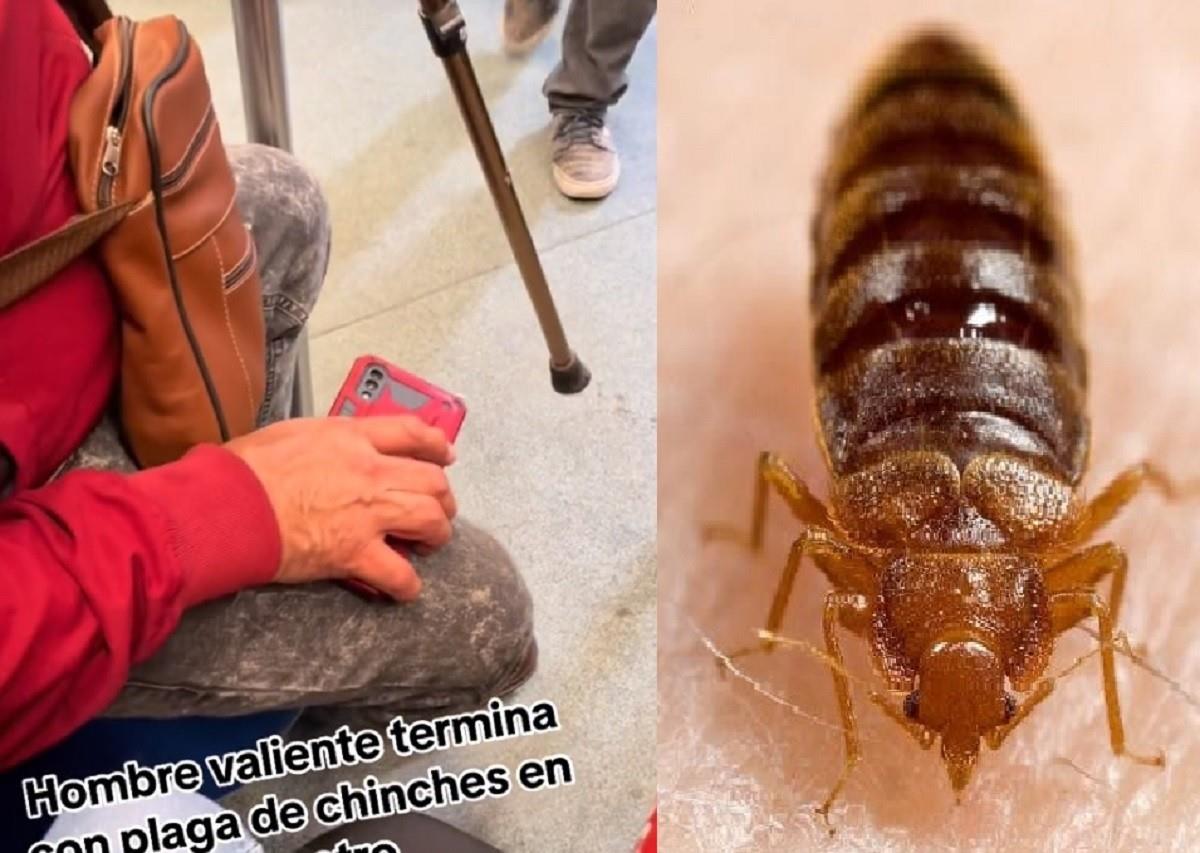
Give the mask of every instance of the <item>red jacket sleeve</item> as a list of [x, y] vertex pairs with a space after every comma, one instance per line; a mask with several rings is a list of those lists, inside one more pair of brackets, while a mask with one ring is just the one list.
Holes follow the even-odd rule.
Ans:
[[12, 766], [59, 741], [102, 710], [115, 698], [125, 681], [131, 666], [151, 656], [174, 628], [186, 606], [273, 579], [280, 560], [280, 538], [274, 514], [262, 486], [247, 465], [224, 448], [203, 445], [175, 463], [129, 476], [103, 472], [74, 472], [45, 487], [20, 493], [0, 505], [0, 769]]

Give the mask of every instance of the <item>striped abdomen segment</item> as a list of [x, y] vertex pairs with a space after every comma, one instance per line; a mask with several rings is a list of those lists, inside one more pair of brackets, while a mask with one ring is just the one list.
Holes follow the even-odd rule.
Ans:
[[1038, 152], [1007, 88], [969, 50], [945, 35], [927, 33], [901, 45], [864, 90], [839, 133], [814, 226], [813, 307], [819, 414], [831, 463], [840, 475], [854, 471], [892, 451], [914, 449], [944, 451], [962, 465], [979, 452], [1002, 451], [1035, 458], [1073, 483], [1079, 479], [1088, 444], [1084, 411], [1085, 359], [1078, 332], [1079, 297]]

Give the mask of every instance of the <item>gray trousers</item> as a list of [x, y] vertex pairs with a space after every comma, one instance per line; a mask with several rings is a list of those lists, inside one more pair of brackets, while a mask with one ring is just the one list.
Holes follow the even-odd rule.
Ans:
[[586, 108], [604, 110], [616, 104], [628, 87], [626, 71], [635, 49], [656, 13], [656, 0], [570, 0], [563, 34], [562, 59], [546, 80], [543, 89], [552, 111]]
[[[434, 554], [414, 561], [424, 583], [419, 600], [405, 605], [367, 601], [333, 583], [254, 588], [190, 609], [164, 646], [151, 659], [135, 667], [123, 691], [105, 713], [110, 716], [234, 715], [270, 709], [309, 708], [328, 723], [379, 724], [398, 714], [418, 715], [481, 705], [491, 697], [510, 693], [531, 676], [536, 660], [530, 596], [508, 554], [491, 536], [468, 523], [457, 521], [452, 542]], [[230, 146], [229, 155], [237, 181], [237, 204], [254, 235], [260, 265], [267, 330], [268, 390], [261, 421], [279, 420], [288, 410], [296, 355], [294, 344], [319, 294], [328, 261], [330, 230], [325, 200], [313, 178], [286, 153], [262, 146]], [[64, 467], [133, 471], [110, 417], [106, 416]]]

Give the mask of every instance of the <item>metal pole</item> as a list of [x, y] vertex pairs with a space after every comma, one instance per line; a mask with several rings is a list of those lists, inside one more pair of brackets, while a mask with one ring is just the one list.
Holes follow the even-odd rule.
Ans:
[[535, 247], [465, 45], [465, 22], [455, 0], [419, 0], [421, 16], [435, 54], [442, 60], [472, 143], [549, 350], [552, 385], [558, 393], [576, 393], [586, 388], [591, 374], [569, 346]]
[[[237, 53], [239, 64], [247, 135], [250, 141], [276, 147], [290, 152], [292, 147], [281, 24], [278, 0], [231, 0]], [[294, 380], [291, 412], [293, 417], [313, 415], [314, 407], [307, 330], [303, 328], [296, 343], [297, 359]]]

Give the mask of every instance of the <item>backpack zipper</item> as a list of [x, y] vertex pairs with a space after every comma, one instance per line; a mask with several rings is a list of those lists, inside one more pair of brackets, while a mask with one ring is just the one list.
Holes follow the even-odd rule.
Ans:
[[202, 151], [211, 131], [211, 127], [215, 121], [215, 115], [212, 105], [210, 104], [188, 146], [174, 168], [162, 176], [162, 187], [164, 195], [169, 194], [186, 176], [194, 162]]
[[99, 208], [111, 206], [114, 183], [119, 170], [124, 127], [128, 113], [131, 94], [134, 37], [136, 25], [124, 17], [117, 20], [120, 49], [120, 65], [118, 91], [108, 125], [104, 131], [105, 139], [101, 162], [101, 171], [97, 191], [97, 203]]

